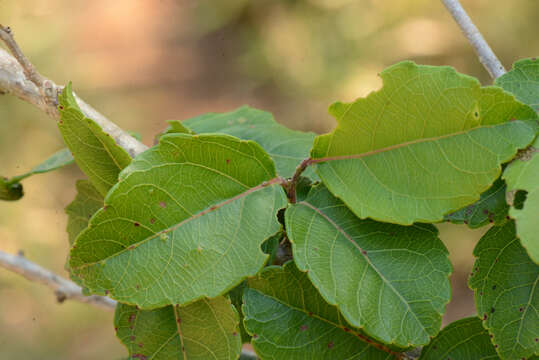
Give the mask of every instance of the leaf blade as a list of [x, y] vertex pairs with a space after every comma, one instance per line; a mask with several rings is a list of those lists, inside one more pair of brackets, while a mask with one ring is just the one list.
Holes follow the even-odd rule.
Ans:
[[[294, 173], [296, 167], [303, 159], [307, 158], [315, 136], [313, 132], [302, 132], [289, 129], [275, 121], [272, 114], [246, 106], [243, 106], [231, 112], [223, 113], [209, 113], [183, 121], [181, 125], [190, 129], [197, 133], [222, 133], [230, 135], [246, 140], [252, 140], [260, 144], [274, 160], [278, 174], [284, 177], [291, 177]], [[306, 174], [311, 177], [316, 177], [310, 168]]]
[[529, 105], [537, 111], [539, 112], [539, 61], [533, 58], [519, 60], [513, 64], [513, 67], [510, 71], [496, 79], [495, 84], [514, 94], [517, 99], [522, 102]]
[[92, 183], [101, 194], [105, 195], [112, 186], [117, 182], [119, 172], [131, 162], [131, 158], [128, 153], [115, 143], [114, 139], [108, 134], [103, 131], [99, 125], [92, 120], [84, 116], [79, 107], [73, 95], [71, 83], [69, 83], [58, 98], [60, 111], [60, 118], [58, 126], [66, 144], [73, 155], [78, 166], [88, 177]]
[[480, 193], [487, 189], [499, 175], [501, 162], [510, 160], [520, 148], [527, 146], [533, 140], [536, 124], [516, 122], [506, 123], [509, 119], [534, 119], [538, 116], [531, 108], [518, 102], [510, 95], [495, 87], [481, 88], [477, 80], [457, 73], [452, 68], [415, 65], [411, 62], [401, 62], [380, 73], [385, 85], [382, 89], [350, 104], [335, 103], [329, 110], [338, 120], [337, 128], [331, 133], [317, 137], [311, 153], [317, 172], [332, 193], [342, 199], [361, 218], [370, 218], [407, 225], [417, 221], [430, 222], [441, 221], [446, 213], [462, 208], [478, 199]]
[[234, 360], [239, 357], [241, 350], [241, 343], [238, 333], [238, 315], [226, 297], [219, 297], [214, 299], [203, 299], [185, 307], [169, 306], [153, 310], [140, 310], [133, 306], [118, 304], [115, 314], [115, 326], [117, 334], [121, 341], [127, 348], [132, 359], [150, 359], [161, 360], [177, 358], [205, 360], [209, 358], [219, 360]]
[[260, 244], [280, 228], [274, 213], [286, 204], [286, 197], [279, 185], [280, 179], [276, 177], [272, 161], [256, 143], [243, 141], [226, 135], [203, 135], [171, 134], [162, 138], [159, 145], [140, 155], [120, 176], [120, 181], [105, 198], [105, 207], [92, 218], [89, 228], [79, 235], [71, 253], [71, 268], [94, 293], [108, 294], [115, 299], [145, 308], [153, 308], [170, 304], [187, 304], [203, 297], [215, 297], [231, 289], [246, 277], [259, 271], [268, 257], [260, 250]]
[[[261, 359], [342, 359], [392, 359], [396, 353], [369, 339], [368, 343], [360, 338], [368, 339], [360, 332], [350, 327], [340, 316], [338, 310], [324, 301], [304, 274], [298, 271], [291, 261], [281, 267], [267, 267], [256, 277], [248, 279], [248, 288], [245, 289], [243, 311], [245, 318], [244, 323], [248, 332], [253, 335], [251, 343]], [[382, 347], [388, 351], [381, 350], [378, 346]]]
[[472, 360], [499, 359], [495, 349], [491, 341], [487, 330], [482, 327], [481, 320], [476, 317], [469, 317], [453, 322], [447, 326], [422, 350], [420, 360], [456, 359], [463, 360]]
[[430, 337], [436, 335], [441, 325], [441, 317], [450, 298], [450, 287], [448, 278], [451, 271], [447, 250], [438, 238], [436, 229], [430, 226], [420, 225], [409, 227], [358, 219], [341, 201], [332, 196], [324, 186], [318, 185], [313, 188], [305, 200], [289, 207], [285, 215], [289, 239], [292, 243], [295, 262], [300, 270], [304, 271], [327, 302], [338, 307], [348, 322], [356, 327], [364, 329], [367, 334], [383, 342], [404, 347], [427, 344]]
[[474, 292], [475, 301], [478, 314], [483, 320], [483, 325], [493, 336], [492, 340], [497, 346], [497, 351], [501, 358], [509, 358], [514, 359], [527, 358], [534, 354], [539, 355], [539, 344], [536, 340], [539, 333], [539, 315], [537, 311], [539, 304], [539, 265], [533, 263], [520, 243], [515, 231], [515, 223], [511, 221], [502, 226], [493, 227], [483, 236], [474, 249], [475, 262], [473, 275], [469, 278], [469, 286]]

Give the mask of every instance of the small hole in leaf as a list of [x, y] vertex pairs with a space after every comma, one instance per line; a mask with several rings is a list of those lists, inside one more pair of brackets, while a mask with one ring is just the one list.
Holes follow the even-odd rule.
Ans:
[[494, 313], [495, 309], [492, 307], [490, 311], [492, 313]]
[[494, 285], [492, 286], [492, 290], [496, 290], [496, 287], [498, 286]]
[[514, 208], [519, 210], [523, 209], [524, 205], [524, 203], [526, 200], [528, 192], [524, 190], [521, 190], [517, 191], [514, 198], [513, 203]]

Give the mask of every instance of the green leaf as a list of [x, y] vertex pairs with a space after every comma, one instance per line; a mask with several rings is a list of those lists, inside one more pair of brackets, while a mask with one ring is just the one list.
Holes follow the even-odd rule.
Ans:
[[518, 150], [530, 144], [533, 140], [537, 126], [535, 122], [507, 121], [511, 119], [534, 119], [538, 116], [531, 108], [516, 101], [513, 96], [496, 87], [481, 87], [476, 79], [457, 73], [453, 68], [416, 65], [408, 60], [392, 66], [380, 73], [384, 83], [382, 89], [350, 104], [337, 103], [331, 106], [330, 113], [337, 118], [338, 126], [333, 132], [316, 138], [311, 154], [318, 174], [332, 193], [343, 200], [358, 217], [410, 225], [415, 222], [437, 222], [443, 220], [444, 215], [474, 202], [500, 175], [502, 163], [511, 160]]
[[81, 231], [87, 228], [90, 219], [99, 209], [103, 207], [104, 202], [104, 198], [88, 180], [80, 180], [76, 182], [77, 194], [75, 198], [65, 209], [65, 211], [68, 216], [67, 232], [69, 237], [69, 241], [70, 245], [73, 245], [74, 241]]
[[23, 197], [24, 194], [22, 185], [19, 183], [10, 181], [10, 179], [4, 177], [0, 177], [0, 200], [9, 201], [14, 201], [18, 200]]
[[469, 228], [475, 229], [481, 227], [490, 223], [494, 223], [498, 225], [505, 223], [509, 208], [506, 202], [506, 186], [504, 181], [498, 178], [491, 187], [480, 195], [480, 199], [474, 203], [460, 210], [445, 216], [445, 220], [458, 224], [467, 224]]
[[263, 244], [262, 243], [261, 248], [264, 253], [269, 255], [268, 262], [267, 260], [267, 265], [274, 265], [274, 261], [276, 260], [278, 253], [279, 249], [279, 245], [283, 237], [283, 233], [284, 232], [280, 231], [278, 233], [265, 240]]
[[100, 126], [90, 119], [85, 117], [78, 106], [72, 92], [71, 83], [69, 83], [58, 98], [59, 104], [60, 119], [58, 123], [59, 128], [65, 142], [73, 155], [78, 166], [84, 172], [95, 187], [102, 195], [106, 195], [109, 189], [117, 182], [119, 172], [131, 162], [131, 158], [128, 153], [116, 144], [113, 138], [102, 130]]
[[518, 100], [529, 105], [537, 111], [539, 111], [539, 62], [535, 57], [530, 59], [522, 59], [514, 63], [513, 69], [496, 79], [495, 83], [503, 88], [507, 91], [513, 93]]
[[52, 171], [63, 167], [71, 164], [75, 161], [69, 149], [65, 148], [60, 150], [52, 155], [46, 160], [40, 164], [34, 167], [30, 172], [32, 174], [39, 174]]
[[476, 307], [479, 315], [483, 320], [483, 325], [493, 336], [492, 340], [496, 347], [498, 353], [502, 359], [516, 359], [527, 358], [534, 354], [539, 356], [539, 285], [539, 265], [533, 263], [519, 241], [515, 232], [515, 223], [511, 221], [502, 226], [493, 227], [483, 236], [474, 249], [476, 260], [473, 273], [469, 280], [469, 285], [474, 291]]
[[539, 234], [537, 221], [539, 212], [539, 137], [531, 146], [521, 153], [519, 157], [509, 164], [504, 172], [503, 176], [507, 183], [507, 191], [513, 194], [519, 190], [523, 190], [527, 192], [524, 204], [513, 203], [509, 211], [510, 216], [516, 220], [516, 226], [518, 235], [522, 244], [526, 249], [532, 260], [539, 265]]
[[245, 282], [243, 282], [237, 286], [229, 292], [229, 296], [232, 303], [235, 307], [239, 315], [239, 328], [241, 336], [242, 343], [248, 343], [251, 341], [251, 337], [245, 329], [243, 322], [244, 317], [241, 309], [243, 302], [243, 296], [244, 290], [246, 286]]
[[220, 360], [236, 360], [240, 356], [241, 348], [241, 343], [238, 331], [238, 314], [227, 298], [221, 296], [214, 299], [203, 299], [185, 307], [169, 306], [153, 310], [140, 310], [133, 306], [118, 304], [115, 315], [115, 326], [119, 339], [127, 347], [131, 359], [144, 359], [163, 360], [174, 359], [205, 360], [209, 359]]
[[344, 321], [336, 307], [329, 305], [322, 299], [305, 274], [299, 272], [292, 262], [288, 262], [284, 267], [267, 267], [256, 277], [248, 279], [248, 287], [244, 292], [244, 301], [243, 310], [245, 317], [244, 323], [248, 332], [253, 335], [252, 344], [256, 352], [262, 360], [269, 359], [329, 359], [362, 359], [373, 360], [394, 358], [389, 349], [369, 339], [359, 331], [353, 328]]
[[165, 130], [163, 134], [178, 133], [195, 134], [192, 130], [184, 126], [181, 121], [175, 120], [168, 120], [167, 122], [170, 126]]
[[[252, 140], [260, 144], [274, 160], [277, 172], [280, 176], [291, 177], [294, 173], [296, 168], [301, 161], [309, 156], [309, 151], [312, 146], [315, 134], [291, 130], [276, 122], [272, 114], [267, 112], [244, 106], [234, 111], [226, 113], [210, 113], [183, 121], [182, 124], [197, 133], [222, 133], [230, 135], [246, 140]], [[311, 177], [316, 175], [310, 170], [305, 173]]]
[[422, 351], [420, 360], [438, 360], [442, 359], [446, 360], [470, 360], [499, 359], [489, 336], [488, 331], [483, 328], [480, 319], [476, 317], [469, 317], [454, 322], [445, 327]]
[[364, 329], [367, 334], [385, 343], [406, 347], [427, 344], [440, 328], [442, 315], [451, 295], [449, 279], [451, 268], [446, 248], [437, 236], [437, 230], [432, 225], [418, 224], [406, 227], [398, 225], [358, 219], [340, 200], [336, 198], [322, 185], [313, 187], [306, 199], [288, 208], [285, 214], [287, 233], [293, 247], [294, 259], [299, 269], [305, 272], [327, 302], [338, 307], [346, 320], [356, 327]]
[[16, 176], [11, 179], [0, 177], [0, 200], [5, 200], [10, 201], [19, 200], [23, 195], [23, 188], [20, 181], [32, 175], [49, 172], [71, 164], [74, 160], [68, 148], [65, 148], [60, 150], [52, 155], [42, 163], [36, 166], [28, 172], [22, 175]]
[[70, 266], [93, 293], [108, 294], [119, 301], [137, 305], [142, 308], [153, 308], [170, 304], [187, 304], [203, 297], [212, 298], [227, 292], [248, 276], [256, 274], [263, 266], [267, 258], [260, 248], [262, 242], [280, 229], [275, 213], [286, 205], [286, 196], [279, 183], [272, 160], [258, 144], [224, 135], [203, 135], [172, 134], [162, 137], [159, 145], [141, 154], [121, 173], [119, 182], [107, 195], [104, 206], [90, 221], [89, 227], [79, 235], [72, 249]]

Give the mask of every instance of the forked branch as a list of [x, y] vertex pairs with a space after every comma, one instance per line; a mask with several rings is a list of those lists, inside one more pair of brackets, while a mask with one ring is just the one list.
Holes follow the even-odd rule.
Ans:
[[489, 73], [494, 80], [507, 72], [484, 38], [478, 29], [474, 24], [458, 0], [442, 0], [443, 3], [449, 11], [474, 49], [479, 58], [480, 61]]

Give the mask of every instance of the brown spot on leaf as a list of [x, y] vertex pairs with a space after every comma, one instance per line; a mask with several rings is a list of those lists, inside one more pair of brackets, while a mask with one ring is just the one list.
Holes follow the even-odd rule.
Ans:
[[308, 327], [306, 326], [308, 325], [301, 325], [300, 327], [300, 331], [306, 331]]
[[141, 226], [140, 225], [140, 223], [138, 222], [134, 222], [134, 226], [137, 227]]
[[159, 204], [159, 205], [161, 208], [165, 208], [166, 207], [166, 203], [163, 201], [162, 200]]
[[328, 344], [328, 348], [330, 349], [334, 347], [334, 342], [332, 341], [331, 340]]

